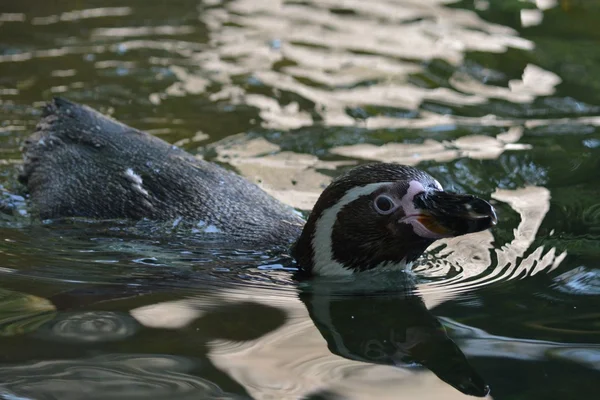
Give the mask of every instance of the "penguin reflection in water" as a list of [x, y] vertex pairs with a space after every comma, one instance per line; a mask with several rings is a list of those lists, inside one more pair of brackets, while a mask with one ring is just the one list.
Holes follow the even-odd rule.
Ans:
[[[29, 191], [33, 214], [45, 220], [74, 217], [166, 221], [179, 221], [192, 227], [201, 226], [230, 243], [248, 244], [267, 250], [290, 249], [304, 275], [346, 276], [367, 271], [403, 270], [418, 258], [434, 240], [486, 230], [496, 224], [496, 215], [491, 205], [478, 197], [445, 192], [437, 180], [416, 168], [390, 163], [381, 163], [359, 166], [338, 177], [324, 190], [306, 222], [292, 209], [267, 194], [251, 182], [215, 164], [198, 159], [158, 138], [125, 125], [87, 107], [56, 98], [46, 106], [35, 133], [25, 142], [23, 171], [20, 178]], [[380, 327], [387, 343], [406, 343], [382, 352], [382, 358], [377, 359], [351, 336], [337, 341], [337, 333], [343, 332], [345, 318], [325, 320], [321, 318], [317, 307], [303, 295], [311, 316], [335, 353], [345, 357], [392, 364], [407, 360], [419, 362], [463, 392], [481, 396], [487, 394], [488, 388], [469, 366], [459, 349], [443, 332], [438, 321], [430, 315], [417, 297], [363, 297], [331, 302], [329, 310], [348, 309], [354, 316], [369, 320], [362, 326]], [[388, 330], [398, 324], [410, 324], [411, 318], [421, 328]], [[398, 340], [399, 332], [417, 333]], [[376, 319], [373, 309], [382, 312]], [[411, 345], [409, 336], [417, 342]]]
[[320, 282], [316, 280], [298, 295], [306, 307], [314, 324], [327, 343], [329, 349], [332, 353], [347, 359], [375, 364], [393, 366], [401, 368], [414, 368], [415, 364], [420, 365], [434, 373], [438, 378], [467, 395], [483, 397], [490, 393], [490, 388], [479, 374], [471, 365], [459, 347], [448, 335], [443, 325], [427, 308], [418, 294], [414, 293], [410, 276], [402, 275], [391, 276], [387, 272], [387, 286], [394, 285], [396, 290], [384, 290], [373, 293], [366, 292], [362, 289], [355, 290], [348, 287], [340, 289], [332, 282]]
[[[301, 390], [303, 380], [293, 381], [299, 371], [297, 361], [300, 352], [305, 360], [312, 355], [326, 366], [330, 361], [306, 329], [302, 319], [286, 317], [296, 305], [290, 304], [291, 309], [275, 307], [260, 299], [262, 292], [244, 291], [243, 302], [231, 302], [217, 290], [209, 287], [200, 290], [201, 294], [183, 299], [172, 296], [172, 289], [150, 279], [141, 286], [102, 286], [65, 292], [50, 298], [59, 314], [39, 329], [36, 336], [49, 340], [62, 340], [62, 326], [68, 327], [64, 335], [71, 342], [78, 339], [73, 332], [81, 332], [83, 342], [90, 335], [113, 338], [104, 320], [110, 312], [80, 311], [100, 302], [110, 309], [124, 310], [130, 308], [130, 296], [136, 297], [137, 308], [129, 310], [131, 314], [118, 313], [119, 322], [114, 328], [123, 336], [123, 327], [144, 325], [158, 329], [139, 337], [124, 338], [129, 353], [146, 352], [154, 347], [153, 343], [169, 343], [169, 355], [191, 357], [203, 360], [202, 376], [210, 376], [234, 392], [248, 394], [245, 383], [260, 392], [261, 375], [254, 372], [260, 364], [268, 377], [270, 368], [276, 368], [279, 375], [291, 379], [304, 395], [311, 389]], [[376, 365], [385, 365], [420, 373], [419, 366], [430, 371], [447, 384], [467, 395], [485, 397], [490, 391], [489, 386], [471, 365], [461, 350], [447, 334], [443, 325], [427, 308], [420, 297], [412, 291], [413, 283], [409, 275], [388, 272], [381, 275], [388, 287], [394, 286], [395, 290], [383, 289], [374, 293], [366, 291], [368, 286], [350, 276], [340, 279], [319, 278], [300, 282], [299, 297], [314, 325], [325, 340], [329, 351], [334, 355], [350, 360]], [[221, 359], [215, 368], [206, 344], [219, 339], [240, 343], [243, 356], [236, 355], [239, 346], [232, 347], [234, 354], [229, 354], [227, 349], [214, 348]], [[269, 334], [278, 329], [295, 350], [278, 352], [276, 347], [283, 345]], [[303, 398], [338, 399], [335, 393], [313, 393]], [[327, 378], [327, 367], [317, 370], [326, 375], [320, 381], [330, 381], [334, 387], [340, 373]], [[247, 371], [252, 371], [253, 381], [235, 383], [232, 377], [248, 376]], [[405, 384], [410, 387], [411, 379], [394, 386], [396, 391]], [[162, 301], [157, 303], [152, 301], [157, 294]], [[314, 365], [309, 367], [313, 375], [316, 370]], [[98, 327], [98, 332], [91, 331], [89, 327]], [[243, 346], [242, 342], [252, 342], [250, 346]], [[140, 299], [146, 299], [140, 307]]]

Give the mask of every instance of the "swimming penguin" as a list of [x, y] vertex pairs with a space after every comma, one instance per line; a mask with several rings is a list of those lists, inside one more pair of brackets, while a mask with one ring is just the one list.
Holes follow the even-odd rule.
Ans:
[[36, 131], [26, 141], [23, 149], [24, 163], [20, 181], [27, 186], [34, 212], [42, 219], [81, 217], [100, 219], [146, 219], [159, 221], [180, 220], [192, 221], [220, 232], [232, 242], [249, 243], [264, 247], [291, 246], [292, 254], [305, 273], [323, 275], [346, 275], [365, 270], [403, 268], [419, 257], [434, 240], [485, 230], [497, 223], [494, 207], [480, 198], [446, 192], [434, 178], [417, 168], [391, 163], [380, 163], [358, 166], [338, 177], [324, 190], [306, 222], [294, 210], [275, 199], [246, 179], [213, 163], [201, 160], [158, 138], [114, 120], [88, 107], [58, 97], [46, 105]]

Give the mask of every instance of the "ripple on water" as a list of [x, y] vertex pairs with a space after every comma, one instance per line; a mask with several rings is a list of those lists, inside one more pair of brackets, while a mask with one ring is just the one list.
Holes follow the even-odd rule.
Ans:
[[[243, 244], [229, 242], [218, 235], [206, 234], [192, 234], [186, 229], [166, 229], [163, 225], [144, 222], [132, 225], [123, 221], [95, 221], [74, 220], [46, 225], [31, 225], [18, 230], [6, 229], [7, 238], [0, 242], [0, 254], [6, 255], [0, 274], [9, 274], [14, 277], [32, 277], [50, 281], [100, 285], [105, 284], [175, 286], [184, 287], [226, 287], [246, 284], [272, 286], [278, 284], [286, 286], [292, 283], [290, 272], [296, 270], [290, 258], [275, 250], [258, 250]], [[26, 253], [27, 263], [22, 259]]]
[[564, 273], [558, 276], [554, 279], [554, 287], [561, 292], [579, 295], [600, 295], [600, 270], [596, 269], [592, 269], [584, 266], [580, 266]]
[[46, 323], [37, 330], [36, 335], [40, 339], [73, 343], [96, 343], [122, 340], [134, 335], [139, 330], [139, 325], [136, 320], [126, 313], [111, 312], [105, 311], [88, 311], [86, 312], [61, 312], [51, 321]]
[[543, 272], [547, 273], [557, 268], [566, 256], [566, 252], [560, 253], [554, 248], [546, 249], [542, 246], [532, 247], [540, 226], [550, 206], [550, 191], [542, 187], [528, 187], [515, 190], [497, 190], [492, 194], [492, 198], [509, 204], [519, 215], [521, 219], [514, 233], [514, 239], [500, 248], [493, 246], [494, 236], [490, 231], [486, 231], [441, 241], [433, 247], [431, 261], [418, 266], [413, 270], [421, 275], [433, 278], [431, 282], [423, 284], [418, 290], [422, 293], [430, 293], [438, 291], [449, 293], [461, 293], [489, 285], [514, 279], [520, 279]]
[[8, 366], [0, 366], [0, 380], [3, 388], [19, 396], [26, 396], [36, 400], [55, 399], [80, 399], [84, 396], [90, 399], [160, 399], [164, 398], [177, 399], [239, 399], [243, 397], [225, 393], [215, 384], [207, 380], [191, 374], [191, 371], [201, 367], [196, 361], [185, 357], [156, 354], [106, 354], [101, 356], [71, 360], [60, 360], [44, 361]]

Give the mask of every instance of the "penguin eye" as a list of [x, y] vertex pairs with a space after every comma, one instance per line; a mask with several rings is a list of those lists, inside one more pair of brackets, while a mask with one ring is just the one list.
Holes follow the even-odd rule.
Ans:
[[389, 196], [385, 195], [379, 195], [374, 201], [374, 207], [376, 211], [380, 214], [385, 215], [389, 214], [395, 210], [396, 206], [393, 200]]

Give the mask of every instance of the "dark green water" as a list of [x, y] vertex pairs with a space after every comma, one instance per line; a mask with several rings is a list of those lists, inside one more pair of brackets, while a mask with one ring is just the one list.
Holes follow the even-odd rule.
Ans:
[[[232, 1], [0, 0], [0, 201], [6, 206], [0, 216], [0, 399], [415, 399], [453, 399], [481, 393], [486, 383], [493, 399], [596, 399], [600, 382], [600, 1], [437, 1], [236, 0]], [[500, 219], [497, 229], [434, 245], [407, 284], [403, 277], [383, 277], [399, 290], [375, 294], [363, 280], [357, 290], [351, 282], [295, 282], [288, 260], [277, 255], [189, 236], [172, 228], [148, 240], [122, 222], [54, 224], [31, 220], [17, 180], [21, 144], [36, 125], [41, 104], [56, 95], [83, 102], [200, 156], [229, 166], [298, 209], [309, 210], [324, 185], [347, 167], [369, 161], [395, 161], [419, 166], [432, 174], [447, 188], [493, 199]]]

